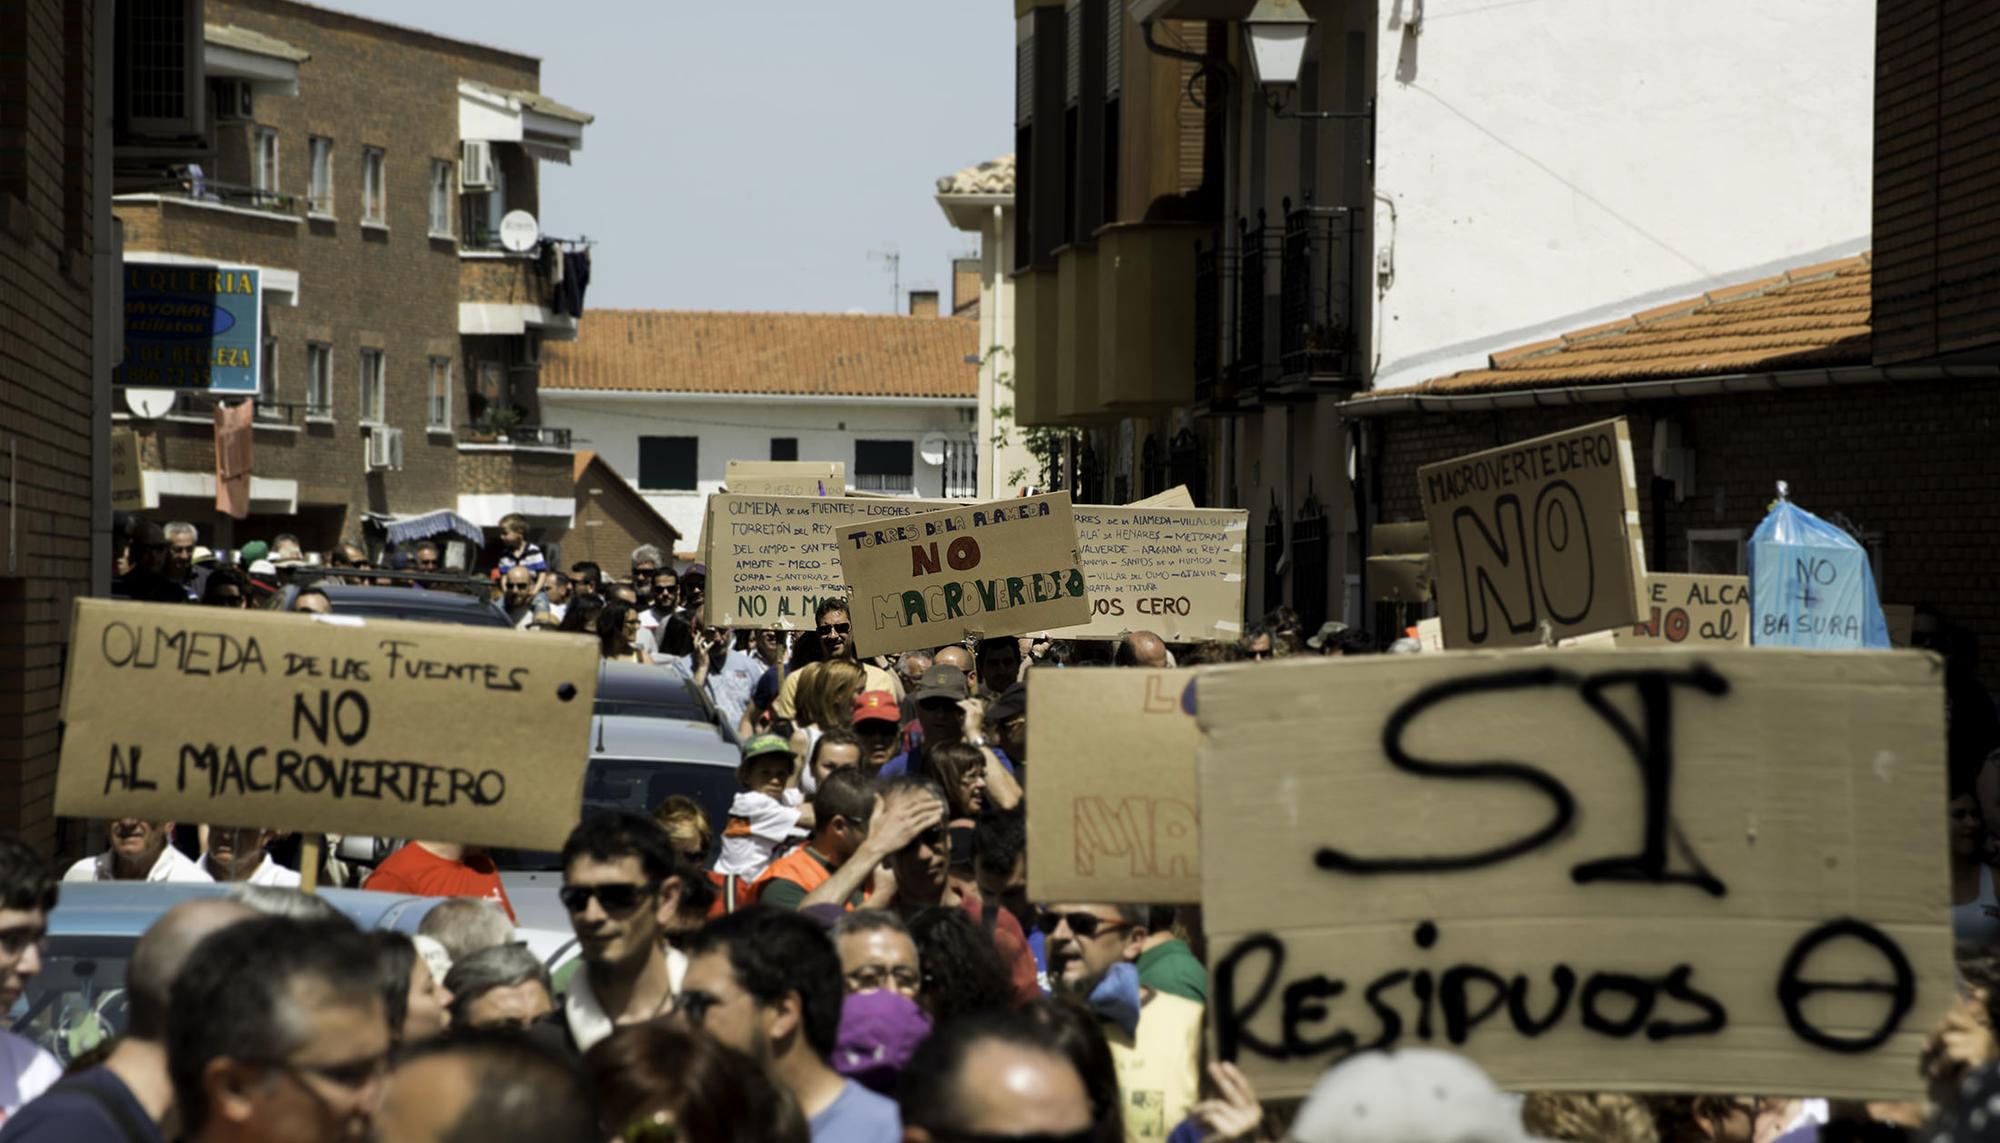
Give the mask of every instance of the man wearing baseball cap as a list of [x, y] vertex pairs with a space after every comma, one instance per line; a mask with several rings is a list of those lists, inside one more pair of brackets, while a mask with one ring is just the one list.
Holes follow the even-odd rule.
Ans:
[[917, 721], [924, 735], [917, 745], [890, 759], [879, 771], [878, 778], [888, 779], [925, 771], [924, 756], [929, 751], [950, 743], [964, 741], [980, 749], [986, 756], [987, 797], [1003, 811], [1020, 804], [1022, 792], [1010, 758], [982, 734], [978, 704], [969, 703], [969, 686], [965, 673], [957, 667], [942, 663], [927, 670], [910, 700], [917, 706]]
[[862, 769], [873, 778], [898, 752], [902, 710], [892, 693], [880, 690], [861, 691], [855, 698], [853, 718], [854, 733], [860, 740], [863, 754]]

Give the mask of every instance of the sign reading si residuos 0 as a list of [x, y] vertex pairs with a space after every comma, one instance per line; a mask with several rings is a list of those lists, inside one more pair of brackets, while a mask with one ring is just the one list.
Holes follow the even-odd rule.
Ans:
[[260, 271], [249, 267], [127, 261], [124, 265], [124, 361], [118, 368], [116, 383], [127, 386], [253, 394], [259, 391], [262, 316]]
[[1594, 633], [1632, 624], [1639, 614], [1638, 598], [1644, 566], [1629, 429], [1621, 417], [1425, 466], [1417, 472], [1434, 554], [1438, 605], [1446, 648], [1466, 649], [1537, 644], [1544, 622], [1556, 638]]
[[309, 616], [85, 599], [77, 601], [64, 700], [64, 731], [55, 811], [78, 817], [119, 817], [431, 839], [545, 850], [558, 849], [579, 817], [599, 654], [593, 640], [468, 627], [372, 620], [357, 626], [316, 621]]
[[1197, 679], [1203, 904], [1212, 955], [1211, 1015], [1221, 1056], [1239, 1061], [1264, 1096], [1303, 1094], [1332, 1058], [1357, 1049], [1427, 1044], [1466, 1052], [1508, 1087], [1583, 1090], [1715, 1091], [1905, 1099], [1922, 1091], [1917, 1061], [1925, 1034], [1953, 996], [1944, 821], [1944, 732], [1937, 660], [1921, 653], [1721, 652], [1633, 649], [1523, 657], [1505, 653], [1441, 654], [1208, 669]]
[[969, 635], [990, 636], [1052, 629], [1085, 620], [1091, 612], [1068, 493], [946, 508], [893, 520], [852, 523], [836, 530], [838, 561], [849, 594], [855, 651], [866, 656], [941, 645]]
[[[1240, 634], [1243, 611], [1244, 536], [1248, 514], [1241, 510], [1075, 505], [1071, 508], [1091, 612], [1088, 622], [1051, 631], [1056, 638], [1113, 638], [1134, 629], [1152, 630], [1170, 641], [1233, 639]], [[718, 494], [710, 496], [703, 531], [709, 580], [706, 605], [711, 621], [724, 626], [796, 630], [811, 626], [818, 601], [845, 596], [835, 538], [840, 530], [963, 505], [923, 500]]]

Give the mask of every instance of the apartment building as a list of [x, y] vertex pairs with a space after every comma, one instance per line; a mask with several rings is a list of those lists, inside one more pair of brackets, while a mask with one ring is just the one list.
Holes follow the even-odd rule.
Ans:
[[[208, 0], [198, 25], [202, 88], [190, 98], [206, 147], [197, 161], [154, 165], [147, 179], [121, 180], [114, 208], [124, 232], [128, 325], [124, 402], [115, 416], [138, 432], [147, 513], [192, 521], [216, 547], [291, 531], [312, 551], [349, 537], [378, 547], [393, 527], [415, 520], [475, 546], [506, 513], [520, 512], [551, 532], [568, 528], [574, 511], [572, 460], [566, 434], [542, 427], [537, 378], [543, 342], [576, 337], [589, 249], [540, 212], [537, 169], [541, 161], [570, 162], [592, 117], [541, 94], [535, 57], [286, 0]], [[248, 295], [214, 301], [234, 318], [241, 347], [189, 371], [158, 368], [185, 355], [150, 342], [134, 296], [158, 302], [152, 287], [189, 268], [241, 285]], [[216, 510], [216, 405], [253, 400], [252, 459], [246, 519]]]
[[936, 201], [954, 229], [980, 236], [978, 256], [955, 260], [952, 314], [979, 322], [979, 363], [977, 439], [979, 450], [979, 495], [983, 500], [1016, 493], [1021, 487], [1042, 485], [1046, 479], [1041, 458], [1030, 448], [1029, 433], [1020, 422], [1016, 412], [1014, 319], [1015, 301], [1011, 275], [1016, 161], [1011, 154], [955, 171], [936, 180]]

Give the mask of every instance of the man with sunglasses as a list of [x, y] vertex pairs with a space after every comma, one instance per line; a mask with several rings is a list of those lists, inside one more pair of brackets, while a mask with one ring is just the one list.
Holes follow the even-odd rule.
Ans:
[[187, 1143], [331, 1143], [370, 1136], [387, 1074], [391, 1041], [376, 944], [345, 920], [309, 922], [280, 917], [261, 917], [229, 925], [202, 939], [171, 986], [166, 1026], [168, 1070]]
[[560, 853], [564, 884], [559, 894], [577, 939], [584, 970], [571, 977], [564, 1006], [565, 1022], [578, 1051], [586, 1051], [622, 1025], [642, 1023], [665, 1014], [687, 966], [687, 958], [664, 942], [679, 907], [682, 882], [670, 838], [653, 820], [628, 812], [594, 815], [574, 829]]
[[[857, 661], [852, 635], [852, 627], [846, 599], [822, 599], [815, 608], [816, 631], [825, 659]], [[873, 663], [862, 662], [865, 677], [862, 692], [886, 691], [900, 702], [904, 694], [903, 686], [895, 674]], [[788, 720], [794, 719], [798, 672], [786, 676], [771, 709], [777, 717]]]
[[674, 1008], [675, 1018], [758, 1060], [793, 1094], [808, 1119], [814, 1143], [898, 1143], [902, 1134], [895, 1104], [835, 1072], [828, 1062], [837, 1046], [844, 992], [840, 960], [822, 928], [811, 919], [758, 904], [710, 923], [691, 940], [689, 966]]
[[1049, 904], [1038, 922], [1045, 935], [1048, 973], [1052, 988], [1085, 1003], [1096, 1015], [1115, 1059], [1130, 1140], [1145, 1135], [1135, 1130], [1142, 1114], [1147, 1122], [1179, 1124], [1198, 1097], [1204, 1005], [1141, 985], [1138, 962], [1148, 943], [1150, 913], [1147, 906], [1094, 903]]
[[187, 589], [168, 574], [170, 544], [165, 532], [157, 523], [134, 517], [129, 543], [130, 571], [112, 581], [111, 590], [113, 596], [147, 602], [188, 603], [195, 599]]
[[1092, 1143], [1101, 1139], [1088, 1088], [1050, 1022], [1008, 1011], [975, 1015], [947, 1023], [933, 1034], [902, 1073], [900, 1107], [907, 1143]]

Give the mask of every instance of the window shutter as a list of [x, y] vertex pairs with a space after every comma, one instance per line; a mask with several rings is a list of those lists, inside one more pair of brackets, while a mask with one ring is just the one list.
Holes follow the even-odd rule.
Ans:
[[1083, 26], [1085, 11], [1082, 0], [1066, 0], [1066, 32], [1067, 36], [1065, 98], [1066, 106], [1075, 106], [1081, 96], [1083, 65]]
[[1112, 0], [1104, 5], [1106, 20], [1106, 47], [1105, 51], [1106, 67], [1105, 73], [1107, 98], [1117, 98], [1122, 89], [1122, 42], [1124, 30], [1124, 4], [1118, 0]]
[[1035, 38], [1032, 31], [1032, 12], [1017, 20], [1017, 126], [1033, 123], [1035, 80]]

